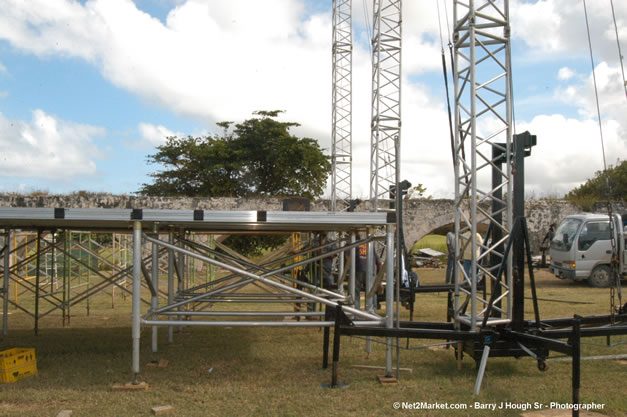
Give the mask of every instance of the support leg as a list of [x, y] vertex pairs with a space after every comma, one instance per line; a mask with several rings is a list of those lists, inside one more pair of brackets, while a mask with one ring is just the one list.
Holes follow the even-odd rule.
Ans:
[[[387, 267], [386, 274], [386, 328], [392, 329], [393, 325], [393, 319], [394, 311], [393, 307], [394, 291], [394, 234], [392, 226], [388, 224], [386, 232], [386, 263]], [[392, 369], [392, 338], [388, 337], [386, 340], [386, 377], [393, 378]]]
[[[327, 370], [328, 366], [329, 347], [330, 331], [330, 327], [324, 327], [323, 332], [323, 359], [322, 368]], [[329, 320], [329, 307], [325, 305], [325, 315], [324, 320], [327, 321]]]
[[11, 235], [10, 230], [6, 230], [5, 235], [5, 250], [3, 256], [4, 261], [3, 266], [4, 270], [3, 279], [3, 312], [2, 335], [3, 338], [7, 336], [8, 332], [8, 309], [9, 285], [10, 251], [10, 239]]
[[[345, 266], [345, 257], [343, 256], [343, 252], [341, 252], [337, 255], [338, 267], [338, 272], [339, 270], [337, 284], [336, 288], [338, 293], [344, 294], [343, 274]], [[340, 241], [341, 234], [339, 232], [338, 234], [338, 246], [343, 244]]]
[[138, 384], [137, 378], [140, 371], [140, 367], [139, 363], [140, 357], [140, 317], [141, 295], [141, 246], [142, 233], [141, 222], [137, 221], [133, 225], [133, 287], [132, 296], [132, 371], [134, 375], [133, 383]]
[[459, 372], [462, 368], [463, 348], [463, 342], [462, 344], [461, 342], [457, 344], [457, 353], [456, 351], [457, 357], [457, 369]]
[[334, 330], [333, 353], [332, 376], [331, 388], [338, 387], [338, 369], [339, 363], [340, 341], [340, 319], [342, 312], [342, 306], [338, 305], [336, 308], [336, 313]]
[[[155, 292], [151, 299], [151, 307], [153, 311], [158, 310], [158, 294], [159, 274], [159, 270], [158, 247], [154, 242], [152, 245], [152, 282]], [[158, 326], [152, 326], [152, 333], [151, 344], [152, 352], [155, 353], [158, 351]], [[158, 227], [155, 223], [153, 226], [153, 231], [158, 239]], [[152, 314], [152, 319], [156, 321], [156, 316]]]
[[66, 282], [65, 282], [67, 294], [66, 297], [66, 325], [68, 328], [71, 324], [71, 306], [72, 284], [72, 258], [67, 255], [72, 248], [72, 236], [73, 236], [71, 231], [66, 230], [67, 238], [67, 247], [64, 247], [66, 251], [64, 255], [66, 259], [67, 271]]
[[[183, 253], [179, 252], [178, 255], [178, 273], [177, 294], [181, 294], [184, 290], [185, 268], [184, 264], [185, 260]], [[179, 247], [183, 248], [184, 244], [182, 240], [185, 238], [185, 230], [181, 228], [179, 232], [180, 240]], [[178, 326], [178, 333], [182, 332], [183, 326]], [[182, 316], [178, 315], [177, 318], [178, 322], [182, 320]], [[182, 306], [178, 306], [178, 311], [182, 311]]]
[[41, 235], [42, 233], [40, 229], [38, 232], [37, 230], [36, 249], [36, 271], [35, 296], [34, 327], [34, 331], [36, 336], [38, 335], [39, 319], [39, 309], [40, 287], [40, 282], [41, 254]]
[[[367, 296], [370, 292], [373, 285], [375, 272], [374, 265], [375, 258], [374, 257], [374, 251], [375, 249], [374, 242], [368, 242], [367, 260], [366, 277], [365, 300], [366, 312], [371, 313], [375, 310], [374, 301], [374, 295], [371, 297]], [[366, 340], [366, 345], [365, 349], [368, 354], [372, 351], [372, 344], [371, 337], [367, 335]], [[370, 235], [372, 231], [370, 229], [367, 234]]]
[[[359, 303], [358, 294], [356, 298], [355, 283], [356, 262], [355, 258], [356, 250], [357, 249], [353, 248], [350, 251], [350, 255], [349, 260], [350, 264], [349, 279], [349, 294], [354, 303], [352, 307], [359, 308]], [[356, 240], [355, 232], [351, 231], [350, 236], [350, 243], [354, 244]]]
[[474, 395], [479, 395], [481, 385], [485, 370], [490, 350], [490, 346], [486, 344], [484, 347], [482, 356], [477, 377], [474, 389]]
[[[580, 403], [580, 397], [579, 393], [580, 387], [580, 367], [581, 353], [580, 322], [581, 316], [575, 315], [574, 318], [575, 320], [573, 325], [572, 348], [572, 401], [573, 405]], [[572, 415], [574, 417], [579, 417], [579, 411], [573, 406]]]
[[[172, 304], [174, 301], [174, 252], [172, 249], [168, 249], [168, 305]], [[171, 343], [173, 342], [173, 326], [168, 326], [168, 342]], [[173, 230], [170, 230], [168, 235], [170, 244], [174, 244], [174, 234]], [[173, 320], [173, 317], [170, 317], [169, 320]]]

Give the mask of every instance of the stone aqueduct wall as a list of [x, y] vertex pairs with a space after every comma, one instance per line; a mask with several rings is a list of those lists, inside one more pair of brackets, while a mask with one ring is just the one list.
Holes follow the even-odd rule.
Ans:
[[[13, 195], [0, 195], [0, 207], [36, 207], [95, 208], [128, 208], [227, 210], [256, 210], [279, 211], [283, 208], [283, 198], [246, 199], [240, 198], [181, 198], [149, 197], [103, 194], [82, 194], [70, 195], [25, 196]], [[408, 200], [404, 214], [405, 241], [409, 245], [435, 229], [453, 223], [455, 213], [453, 200], [437, 199]], [[563, 217], [582, 211], [579, 207], [563, 200], [533, 200], [526, 202], [526, 210], [533, 252], [537, 252], [542, 239], [551, 223], [558, 223]], [[311, 203], [311, 211], [327, 211], [330, 203], [325, 200], [320, 200]], [[368, 202], [362, 202], [355, 211], [368, 211]]]

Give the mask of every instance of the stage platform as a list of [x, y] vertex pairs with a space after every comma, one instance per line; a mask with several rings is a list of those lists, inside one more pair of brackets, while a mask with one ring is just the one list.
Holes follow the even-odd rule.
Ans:
[[344, 231], [395, 224], [395, 213], [355, 212], [252, 211], [170, 210], [146, 209], [64, 208], [0, 208], [0, 227], [19, 229], [54, 229], [126, 231], [131, 232], [134, 221], [140, 221], [143, 229], [152, 230], [157, 224], [160, 230], [166, 230], [170, 227], [194, 231], [223, 232], [275, 232]]

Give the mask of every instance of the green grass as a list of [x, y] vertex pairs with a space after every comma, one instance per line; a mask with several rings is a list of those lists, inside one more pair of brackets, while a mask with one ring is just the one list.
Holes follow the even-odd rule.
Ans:
[[430, 234], [425, 236], [416, 242], [411, 248], [409, 253], [413, 253], [419, 249], [430, 248], [439, 251], [446, 254], [448, 253], [446, 242], [446, 236]]
[[[0, 416], [54, 416], [62, 409], [73, 409], [73, 416], [151, 416], [150, 407], [169, 404], [176, 408], [172, 416], [388, 416], [392, 415], [451, 416], [519, 416], [517, 409], [490, 412], [483, 410], [393, 410], [393, 402], [427, 402], [472, 404], [476, 401], [487, 403], [506, 401], [517, 403], [558, 401], [567, 404], [571, 397], [571, 363], [552, 362], [546, 372], [540, 372], [531, 358], [490, 358], [481, 393], [477, 398], [472, 394], [476, 376], [475, 362], [466, 356], [458, 372], [452, 348], [401, 350], [400, 364], [414, 372], [402, 372], [399, 384], [381, 385], [374, 379], [381, 371], [357, 369], [350, 365], [384, 365], [385, 348], [377, 343], [369, 355], [364, 352], [364, 340], [342, 337], [339, 377], [348, 387], [344, 389], [324, 389], [321, 384], [330, 383], [331, 371], [321, 369], [322, 331], [318, 329], [272, 328], [210, 328], [190, 327], [175, 335], [174, 343], [168, 345], [165, 328], [159, 331], [160, 352], [150, 353], [150, 328], [142, 329], [141, 379], [151, 385], [148, 392], [111, 392], [111, 385], [131, 381], [130, 299], [116, 298], [115, 309], [111, 309], [111, 297], [103, 295], [91, 301], [89, 318], [84, 306], [73, 307], [72, 328], [61, 328], [60, 316], [42, 318], [40, 335], [34, 337], [31, 320], [23, 313], [11, 309], [9, 335], [0, 345], [2, 350], [13, 347], [36, 347], [39, 375], [11, 384], [0, 385]], [[593, 304], [574, 304], [540, 301], [542, 318], [608, 313], [608, 291], [556, 279], [544, 271], [537, 275], [539, 296], [543, 298], [587, 302]], [[624, 385], [627, 366], [617, 361], [582, 361], [581, 399], [585, 403], [595, 402], [606, 405], [601, 414], [623, 417], [627, 408]], [[415, 320], [444, 321], [446, 294], [425, 294], [418, 297]], [[618, 354], [627, 351], [626, 345], [609, 348], [601, 346], [606, 339], [586, 339], [582, 355]], [[444, 282], [444, 269], [419, 271], [422, 283]], [[142, 365], [157, 359], [169, 359], [168, 368], [149, 368]], [[410, 346], [415, 348], [430, 342], [411, 340]], [[527, 317], [533, 316], [529, 300], [526, 306]], [[615, 337], [612, 342], [627, 341], [626, 337]], [[404, 338], [400, 346], [407, 347]]]

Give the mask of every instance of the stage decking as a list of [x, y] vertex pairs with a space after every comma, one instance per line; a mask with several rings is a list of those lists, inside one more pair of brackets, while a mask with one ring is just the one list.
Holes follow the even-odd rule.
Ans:
[[395, 223], [394, 213], [356, 212], [341, 212], [239, 211], [183, 210], [135, 209], [72, 208], [0, 208], [0, 226], [18, 229], [57, 229], [131, 231], [135, 221], [140, 221], [143, 229], [153, 230], [153, 226], [157, 224], [160, 230], [166, 230], [170, 227], [182, 228], [187, 230], [217, 232], [272, 232], [345, 231], [370, 227], [377, 227]]

